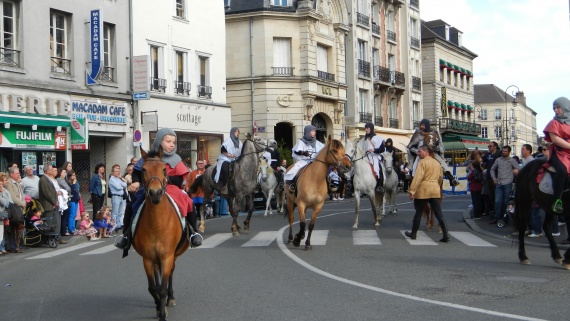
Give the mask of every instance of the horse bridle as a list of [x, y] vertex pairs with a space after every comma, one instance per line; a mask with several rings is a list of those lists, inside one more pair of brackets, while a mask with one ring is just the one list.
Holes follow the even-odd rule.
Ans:
[[[144, 188], [145, 186], [145, 196], [149, 196], [149, 191], [148, 187], [151, 181], [156, 180], [161, 184], [161, 189], [164, 195], [165, 191], [166, 193], [166, 188], [168, 181], [168, 176], [166, 175], [164, 179], [161, 180], [159, 177], [155, 176], [151, 176], [143, 185]], [[144, 160], [143, 165], [144, 167], [144, 162], [149, 161], [158, 161], [162, 162], [162, 160], [157, 158], [151, 158]]]
[[[341, 160], [345, 158], [349, 159], [352, 164], [353, 162], [350, 156], [346, 154], [342, 157], [340, 159], [338, 158], [333, 154], [332, 153], [331, 148], [328, 148], [327, 150], [327, 154], [325, 158], [326, 159], [330, 154], [333, 159], [334, 166], [337, 168], [345, 167], [341, 162]], [[327, 164], [326, 162], [315, 158], [314, 160], [317, 161]]]

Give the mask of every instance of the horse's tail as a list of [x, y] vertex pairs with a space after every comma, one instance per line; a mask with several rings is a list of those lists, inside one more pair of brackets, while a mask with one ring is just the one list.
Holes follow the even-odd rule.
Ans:
[[189, 188], [188, 191], [192, 194], [196, 193], [198, 188], [198, 187], [202, 186], [203, 175], [199, 175], [201, 176], [197, 177]]

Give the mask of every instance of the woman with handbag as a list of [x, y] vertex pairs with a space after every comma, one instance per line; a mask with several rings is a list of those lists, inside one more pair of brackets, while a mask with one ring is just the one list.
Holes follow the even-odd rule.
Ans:
[[107, 184], [104, 178], [105, 166], [104, 164], [99, 164], [95, 166], [94, 174], [90, 180], [89, 187], [89, 191], [91, 194], [91, 199], [93, 206], [93, 220], [95, 217], [97, 212], [100, 210], [104, 203], [104, 197], [107, 185]]

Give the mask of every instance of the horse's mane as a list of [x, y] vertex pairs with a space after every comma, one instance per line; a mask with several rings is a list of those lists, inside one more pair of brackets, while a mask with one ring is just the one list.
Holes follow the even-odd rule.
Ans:
[[159, 158], [159, 153], [154, 151], [149, 151], [147, 154], [147, 158]]

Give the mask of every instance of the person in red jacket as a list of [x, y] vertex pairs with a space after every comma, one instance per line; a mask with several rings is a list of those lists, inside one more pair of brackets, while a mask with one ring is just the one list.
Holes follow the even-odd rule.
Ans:
[[470, 184], [470, 188], [473, 207], [473, 214], [470, 218], [476, 220], [481, 219], [482, 213], [482, 207], [483, 203], [481, 194], [483, 185], [484, 176], [480, 161], [474, 159], [471, 164], [472, 170], [467, 178]]

